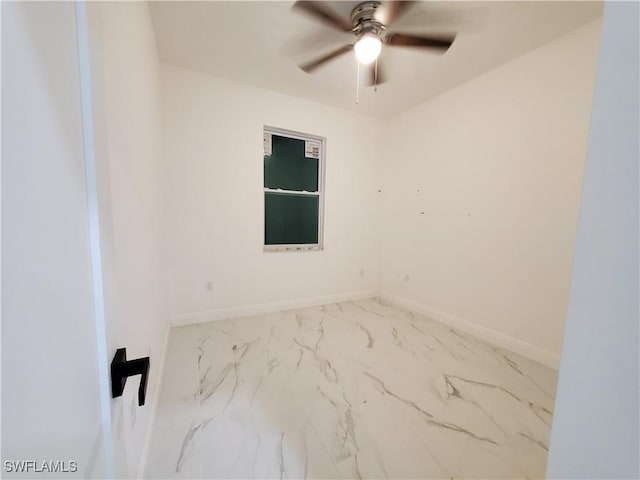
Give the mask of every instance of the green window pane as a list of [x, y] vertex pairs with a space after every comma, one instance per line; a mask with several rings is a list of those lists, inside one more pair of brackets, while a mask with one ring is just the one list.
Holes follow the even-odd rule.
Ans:
[[319, 160], [305, 157], [305, 141], [272, 134], [272, 154], [264, 156], [264, 187], [268, 188], [277, 189], [315, 192], [318, 191], [318, 170]]
[[318, 244], [318, 218], [319, 200], [317, 196], [265, 193], [265, 245], [301, 244]]

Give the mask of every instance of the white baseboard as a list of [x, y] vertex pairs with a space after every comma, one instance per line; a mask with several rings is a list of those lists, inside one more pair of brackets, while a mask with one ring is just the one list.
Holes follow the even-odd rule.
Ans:
[[378, 292], [374, 290], [366, 290], [368, 291], [353, 292], [322, 296], [291, 300], [286, 300], [267, 303], [218, 309], [177, 315], [172, 318], [172, 326], [181, 326], [207, 322], [262, 314], [329, 304], [334, 303], [376, 297], [378, 296]]
[[151, 440], [156, 419], [164, 372], [168, 348], [171, 325], [167, 325], [164, 336], [162, 350], [158, 367], [158, 374], [155, 394], [152, 401], [150, 413], [141, 456], [136, 477], [138, 479], [143, 479], [145, 474], [147, 465], [149, 450], [151, 446]]
[[486, 341], [498, 347], [506, 349], [554, 369], [558, 371], [560, 363], [560, 355], [530, 344], [523, 341], [465, 319], [441, 311], [420, 303], [389, 292], [380, 292], [380, 298], [400, 306], [467, 333]]
[[172, 320], [172, 326], [180, 326], [275, 312], [367, 298], [378, 297], [472, 335], [499, 347], [506, 349], [554, 369], [558, 371], [560, 363], [560, 355], [533, 345], [495, 330], [483, 326], [476, 323], [433, 308], [416, 301], [405, 298], [389, 292], [377, 292], [373, 290], [353, 292], [292, 300], [288, 300], [190, 313], [174, 316]]

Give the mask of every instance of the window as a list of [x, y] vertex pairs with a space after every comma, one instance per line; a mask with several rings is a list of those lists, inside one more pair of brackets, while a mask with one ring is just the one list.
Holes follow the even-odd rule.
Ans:
[[264, 251], [295, 250], [322, 250], [323, 201], [324, 138], [265, 126], [264, 133]]

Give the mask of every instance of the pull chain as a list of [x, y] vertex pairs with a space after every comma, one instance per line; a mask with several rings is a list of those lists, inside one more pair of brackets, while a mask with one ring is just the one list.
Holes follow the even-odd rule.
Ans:
[[377, 88], [378, 72], [378, 58], [376, 58], [375, 61], [374, 81], [374, 92], [377, 92]]
[[359, 102], [359, 94], [360, 74], [360, 63], [357, 59], [356, 61], [357, 65], [356, 88], [356, 102], [354, 103], [358, 104]]

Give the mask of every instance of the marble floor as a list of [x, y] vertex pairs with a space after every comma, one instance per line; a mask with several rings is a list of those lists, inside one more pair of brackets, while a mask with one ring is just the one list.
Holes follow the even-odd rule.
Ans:
[[383, 301], [370, 299], [176, 328], [172, 330], [159, 405], [147, 466], [147, 478], [313, 478], [317, 479], [544, 478], [557, 374], [551, 369]]

